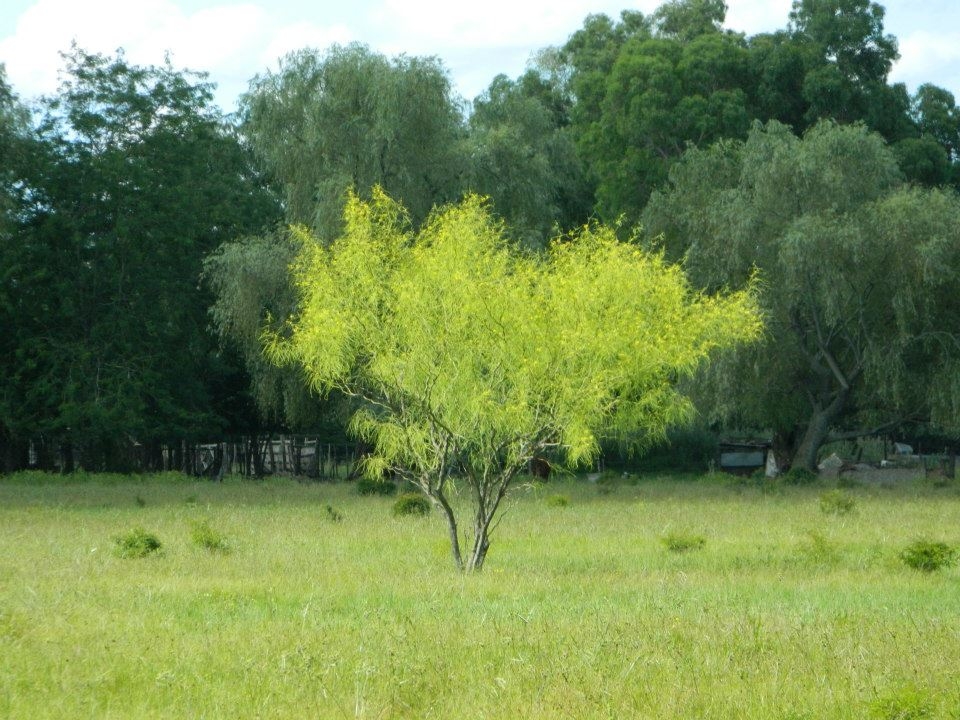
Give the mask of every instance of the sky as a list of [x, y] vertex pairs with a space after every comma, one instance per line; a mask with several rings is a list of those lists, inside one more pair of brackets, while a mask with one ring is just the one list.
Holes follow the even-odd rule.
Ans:
[[[469, 101], [482, 92], [499, 72], [516, 78], [538, 49], [564, 43], [590, 13], [604, 13], [616, 18], [624, 8], [652, 12], [661, 0], [487, 0], [478, 3], [449, 0], [185, 0], [0, 0], [0, 57], [14, 90], [25, 100], [56, 90], [61, 51], [67, 50], [74, 39], [84, 50], [109, 54], [122, 47], [132, 63], [158, 66], [169, 53], [174, 67], [206, 71], [218, 87], [216, 98], [222, 110], [234, 111], [237, 98], [256, 74], [276, 68], [279, 57], [301, 47], [327, 48], [334, 43], [361, 42], [391, 57], [400, 54], [438, 56], [450, 72], [456, 91]], [[924, 82], [933, 82], [960, 96], [960, 2], [956, 0], [886, 0], [885, 31], [898, 37], [901, 57], [891, 74], [891, 81], [906, 83], [911, 92]], [[751, 34], [785, 28], [792, 0], [728, 0], [727, 28]]]

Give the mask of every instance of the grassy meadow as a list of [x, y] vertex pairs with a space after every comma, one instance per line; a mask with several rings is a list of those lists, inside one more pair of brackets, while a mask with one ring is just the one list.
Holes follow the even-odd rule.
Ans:
[[[442, 518], [393, 518], [391, 498], [358, 496], [351, 483], [311, 484], [288, 480], [199, 482], [174, 476], [61, 478], [24, 474], [0, 479], [0, 718], [742, 718], [761, 719], [960, 718], [960, 568], [924, 573], [906, 567], [898, 555], [918, 536], [960, 544], [960, 488], [923, 483], [849, 488], [855, 508], [846, 514], [823, 512], [820, 499], [829, 486], [761, 488], [715, 477], [592, 484], [571, 479], [518, 489], [509, 503], [482, 574], [462, 576], [451, 567]], [[113, 538], [140, 526], [161, 540], [162, 550], [140, 559], [119, 558]], [[213, 550], [196, 543], [198, 527], [215, 540]]]

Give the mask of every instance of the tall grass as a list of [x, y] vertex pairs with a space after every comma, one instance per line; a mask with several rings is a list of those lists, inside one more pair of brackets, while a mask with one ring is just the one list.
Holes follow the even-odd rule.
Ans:
[[[788, 488], [773, 493], [716, 481], [652, 480], [605, 489], [572, 480], [516, 493], [496, 533], [484, 573], [463, 577], [451, 567], [442, 517], [394, 518], [391, 498], [358, 496], [351, 485], [229, 480], [221, 485], [166, 478], [119, 479], [90, 476], [80, 483], [40, 477], [0, 479], [0, 718], [167, 718], [172, 717], [361, 718], [869, 718], [885, 712], [907, 692], [936, 718], [956, 718], [960, 702], [959, 569], [920, 574], [903, 565], [898, 555], [919, 535], [956, 544], [960, 537], [960, 494], [953, 488], [854, 489], [857, 514], [825, 515], [819, 507], [823, 486]], [[131, 527], [146, 527], [163, 542], [163, 553], [133, 560], [116, 557], [111, 538]], [[198, 523], [207, 523], [230, 540], [231, 553], [205, 553], [191, 536]], [[696, 553], [670, 553], [661, 539], [679, 532], [709, 539]], [[556, 493], [571, 499], [564, 509], [543, 501]], [[343, 521], [331, 523], [326, 506], [338, 508]]]

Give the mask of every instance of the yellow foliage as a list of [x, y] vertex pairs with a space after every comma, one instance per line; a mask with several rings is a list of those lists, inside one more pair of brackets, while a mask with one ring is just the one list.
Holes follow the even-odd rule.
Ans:
[[640, 429], [652, 437], [690, 416], [690, 403], [675, 390], [677, 379], [694, 371], [712, 352], [756, 339], [762, 327], [752, 291], [707, 297], [692, 292], [681, 269], [616, 238], [611, 228], [590, 225], [571, 238], [558, 238], [543, 255], [523, 253], [510, 246], [484, 199], [474, 196], [435, 211], [418, 233], [412, 233], [405, 211], [378, 189], [369, 204], [353, 196], [346, 205], [344, 235], [327, 248], [302, 228], [295, 231], [303, 248], [293, 269], [300, 298], [300, 314], [290, 319], [288, 335], [268, 338], [268, 351], [276, 362], [299, 362], [318, 391], [338, 387], [369, 401], [352, 425], [355, 432], [371, 440], [388, 463], [430, 473], [449, 451], [480, 473], [522, 462], [545, 446], [559, 446], [571, 462], [587, 461], [597, 453], [599, 433], [610, 429]]

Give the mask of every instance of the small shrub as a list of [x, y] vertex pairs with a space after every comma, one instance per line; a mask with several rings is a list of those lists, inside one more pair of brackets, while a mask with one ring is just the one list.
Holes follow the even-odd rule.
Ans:
[[212, 552], [217, 552], [224, 553], [229, 552], [230, 548], [223, 534], [215, 530], [206, 522], [199, 522], [193, 524], [191, 532], [191, 539], [194, 545], [205, 549]]
[[878, 720], [921, 720], [935, 716], [932, 702], [919, 690], [911, 685], [879, 697], [872, 705], [872, 717]]
[[550, 507], [568, 507], [570, 503], [568, 496], [556, 494], [551, 496], [546, 499], [546, 504]]
[[932, 572], [953, 565], [956, 561], [957, 554], [956, 549], [943, 542], [935, 542], [924, 539], [917, 539], [901, 552], [900, 557], [905, 564], [914, 569], [926, 572]]
[[818, 475], [814, 472], [799, 466], [792, 467], [782, 476], [783, 482], [789, 485], [808, 485], [817, 481]]
[[819, 532], [813, 531], [807, 531], [805, 539], [800, 542], [800, 552], [809, 561], [815, 564], [822, 565], [828, 565], [837, 562], [840, 558], [840, 554], [835, 544]]
[[679, 553], [688, 551], [701, 549], [705, 546], [706, 540], [705, 536], [699, 535], [672, 532], [661, 538], [661, 541], [669, 551]]
[[340, 511], [328, 504], [325, 507], [327, 519], [333, 522], [338, 523], [342, 521], [344, 517]]
[[373, 479], [364, 477], [357, 480], [356, 485], [357, 493], [362, 496], [388, 496], [395, 495], [397, 490], [396, 485], [391, 481], [379, 479]]
[[406, 516], [424, 516], [428, 514], [432, 508], [429, 500], [421, 494], [417, 493], [403, 493], [396, 501], [393, 506], [393, 515], [397, 517]]
[[821, 511], [826, 514], [843, 515], [847, 515], [854, 511], [856, 503], [853, 496], [843, 490], [838, 489], [834, 489], [821, 494], [819, 499]]
[[145, 557], [160, 550], [162, 545], [157, 536], [148, 532], [141, 527], [137, 527], [128, 532], [114, 537], [115, 551], [119, 557], [131, 559]]

